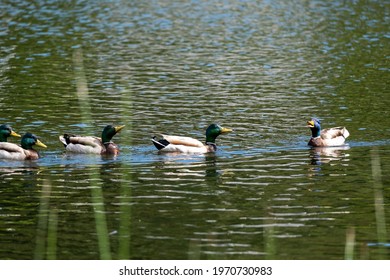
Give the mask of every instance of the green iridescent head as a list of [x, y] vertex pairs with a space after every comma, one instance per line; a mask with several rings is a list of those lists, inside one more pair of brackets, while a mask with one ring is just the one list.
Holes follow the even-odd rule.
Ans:
[[20, 135], [13, 131], [11, 127], [8, 125], [1, 125], [0, 128], [0, 142], [7, 142], [7, 138], [11, 136], [17, 137], [21, 137]]
[[32, 149], [33, 145], [36, 145], [45, 148], [47, 148], [47, 146], [40, 141], [37, 136], [31, 133], [27, 133], [25, 134], [24, 134], [21, 140], [21, 144], [22, 148], [28, 150]]
[[109, 143], [113, 137], [114, 136], [125, 127], [125, 125], [121, 126], [117, 126], [115, 127], [111, 125], [108, 125], [103, 129], [102, 134], [102, 142], [105, 143]]
[[313, 120], [307, 122], [307, 126], [311, 129], [312, 135], [313, 138], [318, 137], [320, 136], [321, 130], [321, 123], [319, 119], [315, 118], [311, 119]]
[[222, 134], [234, 131], [233, 130], [228, 128], [221, 127], [220, 125], [216, 124], [212, 124], [207, 128], [206, 133], [206, 143], [215, 143], [217, 137], [221, 134]]

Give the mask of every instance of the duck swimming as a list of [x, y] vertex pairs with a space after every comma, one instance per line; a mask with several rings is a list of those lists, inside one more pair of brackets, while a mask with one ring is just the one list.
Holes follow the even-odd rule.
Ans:
[[0, 142], [0, 159], [17, 160], [32, 160], [37, 159], [40, 157], [37, 151], [33, 149], [33, 146], [36, 145], [44, 148], [48, 147], [38, 139], [36, 135], [29, 133], [23, 135], [21, 142], [21, 146], [12, 143], [4, 142]]
[[14, 131], [13, 130], [11, 127], [11, 126], [3, 124], [4, 125], [0, 125], [0, 142], [7, 142], [7, 138], [11, 136], [16, 137], [22, 137]]
[[157, 140], [155, 135], [151, 140], [155, 147], [161, 152], [166, 152], [189, 153], [206, 153], [215, 152], [217, 149], [216, 143], [216, 139], [219, 135], [234, 131], [231, 129], [222, 127], [217, 124], [211, 124], [206, 131], [206, 142], [204, 143], [196, 139], [189, 137], [160, 134], [159, 135], [163, 139]]
[[119, 148], [116, 144], [111, 141], [114, 136], [120, 131], [125, 127], [123, 126], [116, 126], [108, 125], [102, 130], [101, 138], [92, 136], [78, 136], [69, 134], [65, 134], [59, 137], [59, 140], [65, 145], [66, 151], [75, 153], [88, 154], [119, 155]]
[[350, 135], [348, 131], [345, 127], [337, 127], [325, 129], [321, 129], [321, 124], [320, 120], [314, 118], [307, 122], [307, 126], [311, 129], [312, 135], [308, 143], [309, 146], [315, 147], [338, 146], [344, 145], [346, 138]]

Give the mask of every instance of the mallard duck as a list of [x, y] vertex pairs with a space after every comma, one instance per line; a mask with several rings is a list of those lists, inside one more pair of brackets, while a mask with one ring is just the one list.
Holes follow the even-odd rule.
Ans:
[[119, 154], [119, 147], [114, 143], [111, 140], [115, 134], [122, 130], [125, 126], [117, 126], [107, 125], [102, 132], [101, 138], [92, 136], [78, 136], [69, 134], [65, 134], [59, 137], [60, 141], [65, 145], [66, 151], [75, 153], [88, 154], [96, 154], [115, 155]]
[[7, 142], [7, 138], [11, 136], [17, 137], [21, 137], [20, 135], [13, 131], [13, 129], [8, 125], [3, 125], [5, 124], [1, 125], [0, 126], [0, 142]]
[[0, 159], [21, 160], [31, 160], [38, 159], [39, 155], [37, 151], [33, 149], [33, 144], [44, 148], [48, 147], [40, 141], [35, 134], [27, 133], [23, 135], [21, 142], [21, 146], [12, 143], [4, 142], [0, 142]]
[[307, 126], [311, 129], [312, 135], [311, 139], [308, 143], [309, 146], [317, 147], [334, 146], [340, 146], [344, 144], [346, 139], [349, 135], [348, 130], [344, 127], [337, 127], [325, 129], [321, 130], [321, 123], [318, 119], [314, 118], [307, 122]]
[[221, 134], [227, 133], [232, 131], [232, 129], [222, 127], [217, 124], [211, 124], [206, 131], [206, 140], [205, 144], [196, 139], [190, 137], [174, 136], [162, 134], [158, 134], [163, 138], [159, 140], [155, 136], [151, 139], [154, 145], [159, 151], [164, 152], [192, 153], [205, 153], [214, 152], [218, 149], [215, 142], [217, 137]]

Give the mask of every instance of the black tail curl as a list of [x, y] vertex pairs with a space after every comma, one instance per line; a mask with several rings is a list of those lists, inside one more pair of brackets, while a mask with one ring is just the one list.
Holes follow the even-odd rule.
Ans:
[[157, 149], [160, 150], [164, 148], [170, 144], [170, 142], [164, 139], [158, 140], [157, 140], [155, 136], [151, 139], [152, 141], [152, 142]]

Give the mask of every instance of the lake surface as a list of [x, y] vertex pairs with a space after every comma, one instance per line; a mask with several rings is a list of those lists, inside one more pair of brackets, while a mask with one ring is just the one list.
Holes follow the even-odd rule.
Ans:
[[[38, 135], [49, 148], [40, 150], [42, 158], [31, 162], [0, 161], [0, 259], [390, 259], [390, 124], [389, 111], [390, 7], [386, 1], [214, 1], [112, 1], [106, 3], [91, 1], [15, 1], [0, 2], [0, 123], [8, 123], [20, 134], [30, 131]], [[211, 122], [232, 128], [235, 132], [218, 137], [216, 154], [198, 155], [159, 154], [150, 141], [155, 132], [192, 136], [203, 141], [205, 129]], [[65, 132], [99, 136], [105, 124], [127, 125], [113, 140], [121, 147], [121, 154], [115, 158], [66, 154], [57, 137]], [[311, 134], [305, 123], [312, 117], [321, 118], [323, 127], [346, 126], [351, 134], [345, 147], [314, 150], [306, 146]]]

